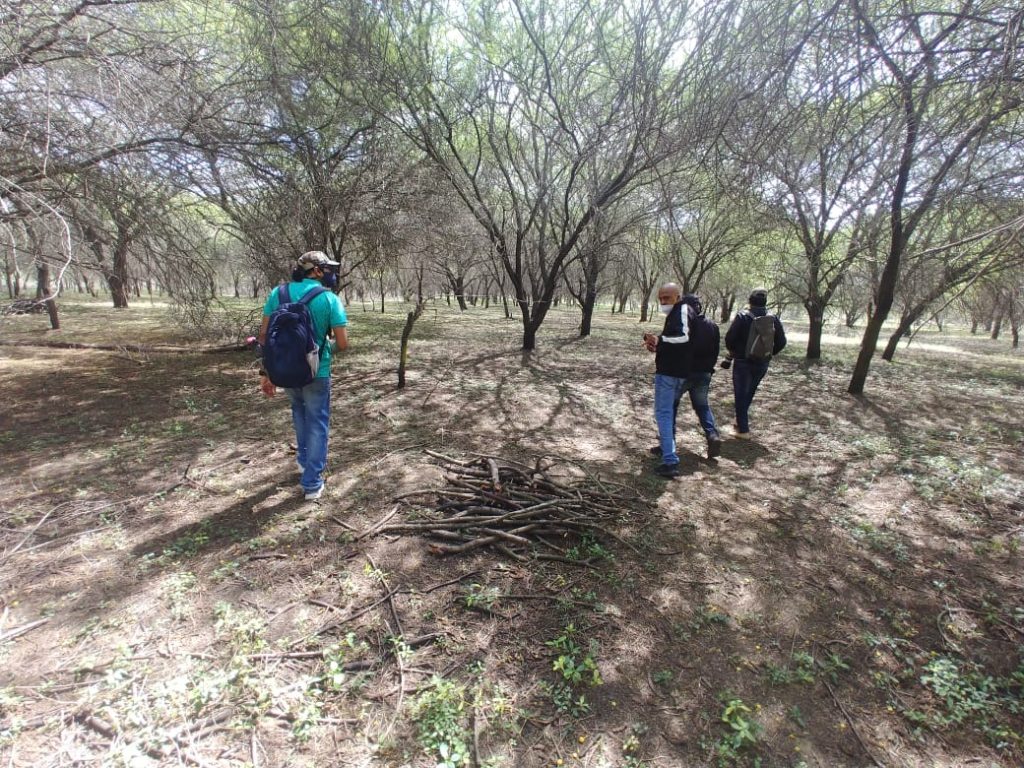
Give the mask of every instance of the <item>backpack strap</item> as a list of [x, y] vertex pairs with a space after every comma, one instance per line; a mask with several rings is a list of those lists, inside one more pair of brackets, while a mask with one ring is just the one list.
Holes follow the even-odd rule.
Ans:
[[325, 287], [321, 286], [317, 286], [305, 293], [298, 302], [307, 305], [318, 296], [327, 291]]
[[[300, 298], [299, 303], [307, 306], [318, 296], [328, 291], [324, 286], [318, 286], [309, 290]], [[325, 337], [325, 343], [319, 346], [318, 353], [321, 359], [323, 356], [326, 343], [326, 334]]]
[[291, 302], [289, 287], [288, 283], [283, 283], [277, 288], [278, 298], [278, 305], [282, 306]]

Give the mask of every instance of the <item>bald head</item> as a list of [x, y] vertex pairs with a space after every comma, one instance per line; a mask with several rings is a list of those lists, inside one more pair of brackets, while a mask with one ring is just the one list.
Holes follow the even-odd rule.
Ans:
[[662, 285], [658, 291], [658, 300], [660, 305], [673, 305], [679, 302], [682, 296], [681, 287], [677, 284], [673, 282], [669, 282]]

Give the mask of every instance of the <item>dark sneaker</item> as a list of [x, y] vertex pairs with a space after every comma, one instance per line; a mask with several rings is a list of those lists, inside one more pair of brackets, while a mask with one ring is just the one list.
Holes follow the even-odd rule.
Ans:
[[716, 432], [711, 434], [707, 435], [707, 455], [709, 460], [718, 457], [721, 452], [721, 436]]
[[658, 475], [667, 478], [676, 478], [679, 474], [679, 464], [661, 464], [653, 471]]
[[658, 446], [650, 447], [649, 452], [652, 456], [657, 456], [659, 457], [663, 455], [662, 449], [659, 444]]

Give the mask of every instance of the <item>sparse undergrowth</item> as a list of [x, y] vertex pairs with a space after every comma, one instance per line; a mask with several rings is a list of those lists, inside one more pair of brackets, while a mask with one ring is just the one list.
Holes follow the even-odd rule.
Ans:
[[[0, 763], [33, 767], [89, 761], [113, 765], [323, 765], [335, 760], [389, 766], [584, 766], [603, 767], [865, 765], [897, 752], [908, 766], [982, 759], [989, 765], [1018, 765], [1023, 756], [1024, 588], [1021, 583], [1024, 371], [1016, 358], [985, 365], [986, 340], [952, 336], [942, 342], [972, 351], [951, 380], [946, 355], [902, 349], [895, 365], [879, 365], [865, 402], [847, 398], [843, 388], [854, 348], [833, 338], [820, 365], [807, 366], [787, 354], [774, 363], [754, 406], [758, 440], [725, 443], [720, 461], [708, 464], [690, 412], [679, 414], [684, 477], [669, 484], [652, 476], [649, 360], [636, 350], [636, 319], [598, 316], [594, 338], [572, 341], [575, 315], [557, 309], [533, 357], [518, 354], [516, 328], [496, 312], [426, 313], [415, 329], [409, 389], [396, 394], [390, 368], [403, 316], [398, 307], [382, 316], [352, 312], [354, 349], [336, 373], [329, 490], [319, 505], [304, 505], [296, 493], [287, 405], [255, 396], [248, 357], [129, 358], [89, 352], [4, 350], [0, 375], [18, 431], [0, 430], [2, 621], [0, 631]], [[437, 484], [441, 474], [421, 450], [506, 455], [520, 462], [559, 456], [646, 498], [646, 513], [573, 538], [534, 542], [524, 562], [487, 553], [439, 558], [416, 536], [361, 536], [389, 516], [393, 497]], [[101, 341], [110, 321], [86, 307], [65, 314], [83, 340]], [[147, 338], [159, 339], [163, 310], [128, 310]], [[728, 422], [726, 380], [716, 378], [711, 397], [719, 421]], [[12, 319], [14, 338], [31, 337], [36, 317]]]

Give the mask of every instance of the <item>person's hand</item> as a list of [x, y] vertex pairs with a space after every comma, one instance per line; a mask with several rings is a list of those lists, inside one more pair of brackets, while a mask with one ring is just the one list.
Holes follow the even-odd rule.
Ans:
[[263, 375], [260, 378], [260, 388], [264, 395], [269, 398], [276, 395], [276, 385], [273, 384], [267, 376]]
[[656, 352], [657, 349], [658, 339], [656, 335], [649, 333], [644, 333], [643, 338], [643, 343], [646, 349], [650, 352]]
[[725, 369], [729, 369], [732, 363], [732, 358], [726, 356], [720, 363], [720, 368]]

